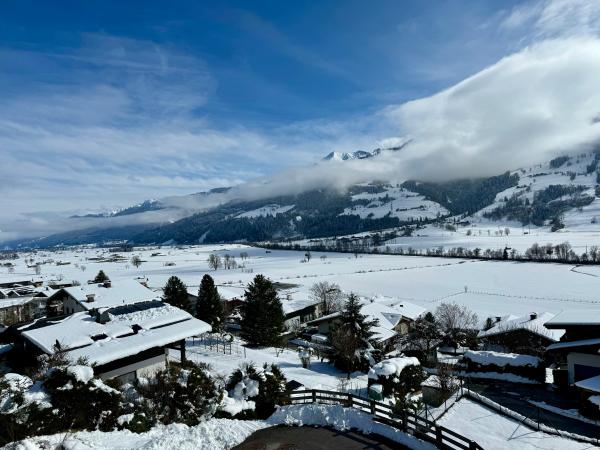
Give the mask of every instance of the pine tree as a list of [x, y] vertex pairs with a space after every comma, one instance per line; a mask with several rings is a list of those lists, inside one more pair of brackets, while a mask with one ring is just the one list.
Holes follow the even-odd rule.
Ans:
[[191, 313], [191, 304], [188, 295], [186, 286], [177, 276], [171, 276], [168, 280], [163, 290], [163, 300], [173, 306], [184, 310]]
[[201, 320], [211, 325], [213, 332], [219, 331], [223, 328], [224, 314], [223, 305], [217, 289], [211, 276], [206, 273], [201, 280], [196, 307], [196, 317]]
[[284, 320], [284, 316], [281, 303], [278, 297], [277, 292], [271, 281], [262, 275], [257, 275], [252, 283], [249, 284], [245, 294], [245, 302], [242, 306], [241, 336], [250, 346], [264, 346], [277, 345], [280, 341], [280, 335], [283, 330]]
[[363, 359], [363, 351], [371, 346], [370, 340], [374, 333], [371, 329], [378, 325], [378, 320], [369, 320], [366, 315], [361, 313], [362, 306], [358, 298], [355, 294], [351, 293], [347, 299], [338, 322], [334, 326], [330, 334], [330, 338], [332, 349], [332, 359], [337, 366], [346, 371], [349, 377], [350, 373], [360, 367]]
[[96, 283], [102, 283], [105, 281], [109, 280], [108, 276], [105, 274], [103, 270], [100, 270], [96, 276], [93, 281]]

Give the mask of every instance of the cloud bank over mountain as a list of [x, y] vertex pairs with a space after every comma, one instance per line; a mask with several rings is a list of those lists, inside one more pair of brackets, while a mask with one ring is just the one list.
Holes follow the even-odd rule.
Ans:
[[[544, 0], [525, 3], [509, 11], [503, 11], [482, 26], [492, 28], [513, 47], [511, 54], [460, 82], [433, 95], [406, 102], [390, 104], [368, 112], [357, 111], [349, 118], [298, 121], [272, 127], [217, 123], [199, 114], [219, 86], [205, 61], [167, 45], [100, 34], [85, 34], [80, 48], [51, 55], [29, 51], [0, 49], [0, 63], [45, 67], [45, 71], [61, 79], [69, 69], [78, 75], [75, 87], [39, 83], [34, 91], [7, 96], [0, 107], [0, 147], [3, 157], [0, 174], [4, 180], [15, 180], [0, 187], [5, 213], [0, 220], [0, 240], [90, 226], [178, 220], [182, 216], [228, 201], [257, 199], [321, 188], [343, 189], [354, 183], [376, 180], [436, 180], [493, 175], [596, 145], [600, 139], [600, 6], [593, 1]], [[112, 219], [64, 219], [83, 210], [136, 203], [149, 197], [161, 197], [164, 204], [178, 209]], [[320, 162], [329, 151], [349, 152], [394, 144], [411, 138], [410, 144], [398, 152], [386, 152], [369, 160]], [[221, 186], [234, 186], [229, 192], [206, 196], [182, 195]]]

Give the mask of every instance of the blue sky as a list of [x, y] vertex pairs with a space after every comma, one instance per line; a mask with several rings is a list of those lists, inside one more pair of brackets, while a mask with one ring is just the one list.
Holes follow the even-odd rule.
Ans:
[[62, 1], [4, 1], [0, 18], [0, 105], [0, 176], [9, 183], [0, 184], [0, 199], [7, 214], [0, 228], [9, 237], [17, 228], [47, 221], [45, 214], [81, 212], [132, 204], [144, 200], [239, 184], [298, 166], [312, 165], [328, 152], [373, 148], [386, 139], [420, 131], [411, 118], [417, 115], [410, 106], [412, 100], [428, 99], [510, 56], [541, 42], [584, 35], [596, 37], [600, 9], [593, 0], [469, 1], [296, 1], [160, 2]]

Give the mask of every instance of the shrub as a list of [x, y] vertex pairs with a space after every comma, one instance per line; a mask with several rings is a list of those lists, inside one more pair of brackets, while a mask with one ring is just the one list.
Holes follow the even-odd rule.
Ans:
[[413, 357], [400, 357], [381, 361], [370, 369], [368, 376], [368, 382], [369, 386], [376, 384], [382, 385], [384, 397], [389, 396], [394, 396], [405, 397], [408, 393], [416, 391], [420, 389], [420, 385], [424, 378], [422, 369], [417, 358]]
[[148, 420], [165, 424], [177, 422], [192, 426], [213, 415], [216, 411], [222, 397], [222, 393], [209, 371], [209, 366], [202, 364], [187, 363], [180, 365], [171, 364], [164, 370], [157, 372], [154, 378], [145, 383], [137, 383], [137, 389], [143, 399], [142, 406], [151, 416]]

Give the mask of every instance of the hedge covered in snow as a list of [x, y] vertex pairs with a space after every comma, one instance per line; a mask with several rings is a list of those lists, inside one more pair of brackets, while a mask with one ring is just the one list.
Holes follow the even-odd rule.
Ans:
[[368, 377], [368, 382], [369, 386], [377, 384], [382, 386], [382, 392], [383, 396], [390, 396], [396, 394], [405, 394], [419, 390], [421, 382], [423, 381], [423, 372], [418, 359], [414, 357], [397, 357], [384, 360], [376, 364], [369, 370]]
[[509, 374], [515, 375], [524, 378], [541, 382], [545, 382], [545, 368], [541, 359], [534, 356], [511, 353], [503, 353], [491, 351], [476, 351], [468, 350], [464, 355], [461, 364], [462, 368], [467, 372], [482, 373]]

